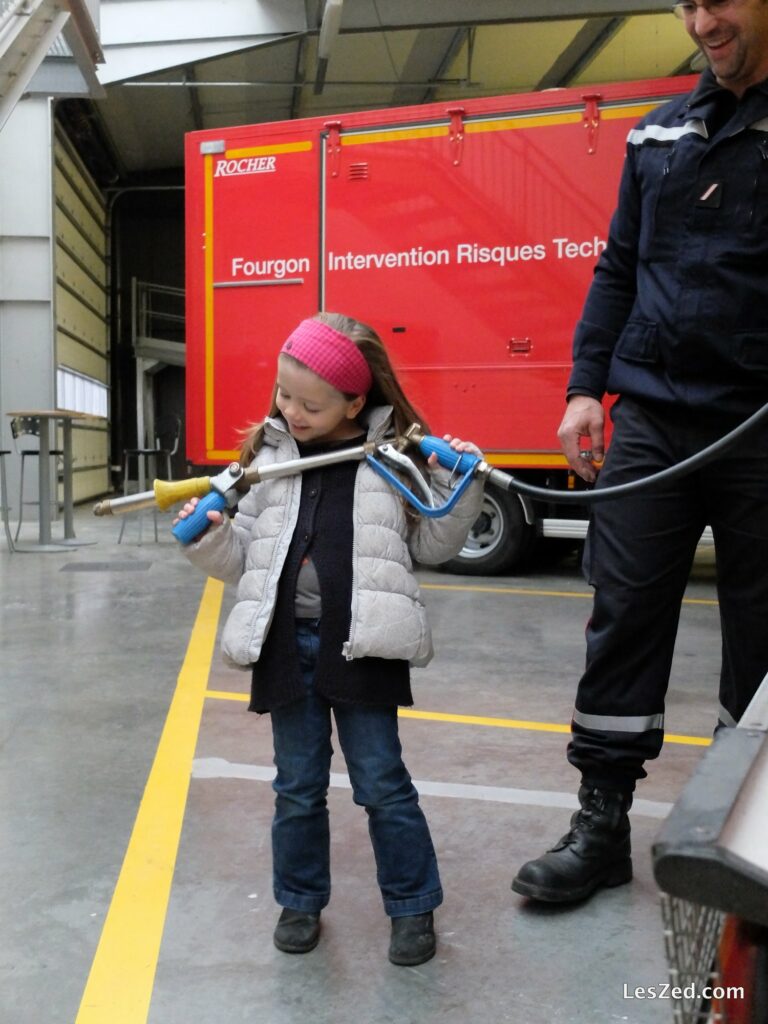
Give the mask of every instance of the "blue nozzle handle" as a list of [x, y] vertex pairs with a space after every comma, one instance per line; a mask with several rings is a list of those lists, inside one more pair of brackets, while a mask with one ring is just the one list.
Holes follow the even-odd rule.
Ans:
[[210, 510], [224, 511], [228, 506], [227, 498], [217, 491], [212, 491], [200, 499], [193, 514], [179, 521], [171, 530], [174, 537], [185, 545], [189, 544], [205, 530], [210, 524], [206, 514]]
[[441, 506], [425, 506], [409, 488], [374, 457], [369, 455], [366, 459], [370, 466], [404, 496], [411, 505], [424, 516], [428, 518], [439, 518], [448, 514], [453, 508], [472, 480], [472, 467], [465, 473], [451, 493], [450, 498]]
[[468, 452], [460, 453], [451, 447], [449, 443], [435, 436], [426, 435], [419, 442], [419, 449], [425, 457], [429, 457], [433, 453], [437, 455], [439, 464], [444, 468], [453, 471], [460, 476], [473, 472], [478, 463], [482, 461], [478, 456]]
[[461, 453], [452, 448], [449, 443], [434, 436], [426, 435], [418, 442], [421, 453], [427, 457], [435, 452], [439, 464], [456, 476], [456, 481], [453, 485], [450, 497], [441, 506], [426, 506], [407, 486], [373, 455], [367, 455], [367, 461], [371, 467], [405, 497], [408, 502], [424, 516], [430, 518], [439, 518], [450, 513], [472, 480], [477, 466], [482, 462], [481, 458], [471, 453]]

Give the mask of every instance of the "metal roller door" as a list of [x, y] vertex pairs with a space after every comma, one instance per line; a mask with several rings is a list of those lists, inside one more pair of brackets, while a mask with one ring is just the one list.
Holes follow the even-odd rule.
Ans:
[[105, 201], [62, 129], [57, 126], [54, 147], [55, 243], [56, 331], [57, 401], [59, 406], [91, 414], [87, 420], [75, 423], [73, 431], [74, 476], [73, 489], [75, 503], [104, 493], [110, 489], [108, 400], [109, 356], [107, 321], [106, 208]]

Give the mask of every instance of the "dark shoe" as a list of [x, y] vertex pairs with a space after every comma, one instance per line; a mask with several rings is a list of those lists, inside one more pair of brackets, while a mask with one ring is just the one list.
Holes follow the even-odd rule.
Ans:
[[555, 846], [541, 857], [524, 864], [512, 882], [512, 890], [530, 898], [546, 902], [573, 902], [584, 899], [601, 887], [613, 887], [630, 881], [632, 877], [629, 811], [633, 794], [582, 786], [579, 791], [580, 809], [571, 817], [571, 829]]
[[320, 935], [320, 913], [310, 913], [284, 908], [281, 914], [273, 936], [274, 945], [280, 950], [289, 953], [307, 953], [317, 946]]
[[422, 914], [392, 918], [392, 928], [388, 957], [393, 964], [405, 966], [413, 966], [426, 962], [434, 956], [436, 949], [436, 941], [432, 911]]

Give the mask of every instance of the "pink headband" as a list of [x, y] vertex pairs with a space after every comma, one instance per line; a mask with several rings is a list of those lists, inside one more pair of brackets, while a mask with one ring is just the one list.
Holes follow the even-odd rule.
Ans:
[[280, 352], [289, 355], [307, 367], [343, 394], [366, 395], [372, 384], [371, 370], [360, 350], [345, 334], [317, 320], [305, 318], [289, 336]]

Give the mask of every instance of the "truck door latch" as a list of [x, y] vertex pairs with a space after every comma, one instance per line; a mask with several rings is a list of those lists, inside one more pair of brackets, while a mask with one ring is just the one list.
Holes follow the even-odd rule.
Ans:
[[463, 144], [465, 135], [463, 118], [465, 111], [463, 107], [448, 108], [447, 112], [450, 117], [449, 143], [453, 148], [452, 152], [453, 156], [453, 165], [458, 166], [461, 164], [463, 152]]
[[596, 152], [600, 119], [599, 102], [602, 98], [602, 95], [598, 93], [586, 94], [581, 96], [585, 103], [582, 121], [583, 125], [587, 132], [587, 151], [591, 155]]
[[331, 178], [339, 176], [340, 156], [341, 148], [340, 137], [342, 125], [342, 121], [329, 121], [324, 123], [328, 133], [327, 144], [328, 164]]

